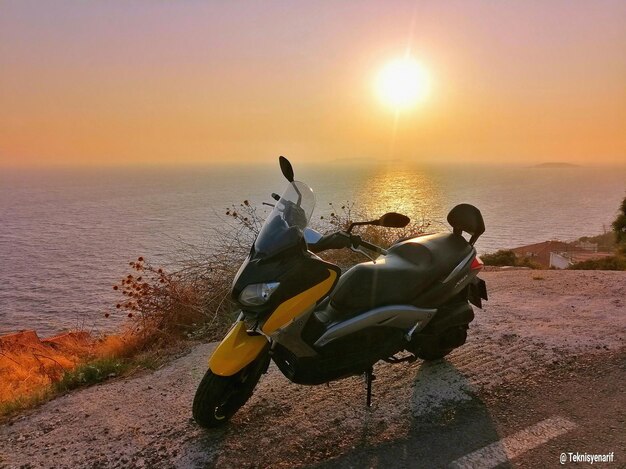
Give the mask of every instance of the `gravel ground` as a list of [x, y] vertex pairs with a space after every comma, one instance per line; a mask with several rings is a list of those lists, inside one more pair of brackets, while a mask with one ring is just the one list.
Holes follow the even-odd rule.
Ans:
[[[394, 365], [382, 364], [375, 366], [374, 406], [365, 409], [365, 390], [362, 378], [351, 378], [324, 386], [298, 386], [287, 381], [273, 365], [261, 381], [253, 397], [224, 430], [206, 431], [198, 427], [190, 417], [191, 401], [215, 344], [203, 344], [157, 371], [109, 382], [63, 396], [0, 426], [0, 467], [91, 467], [301, 467], [336, 461], [340, 466], [348, 454], [405, 439], [418, 423], [436, 422], [437, 428], [443, 428], [454, 411], [497, 396], [499, 401], [537, 387], [537, 382], [573, 363], [622, 354], [626, 345], [626, 273], [587, 271], [505, 271], [483, 273], [491, 297], [484, 310], [477, 312], [466, 344], [441, 361]], [[482, 438], [489, 440], [498, 439], [497, 431]]]

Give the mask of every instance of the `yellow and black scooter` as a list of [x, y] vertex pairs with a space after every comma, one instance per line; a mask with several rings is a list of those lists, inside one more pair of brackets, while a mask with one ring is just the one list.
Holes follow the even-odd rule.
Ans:
[[[266, 372], [271, 358], [288, 379], [299, 384], [320, 384], [352, 375], [365, 374], [367, 390], [367, 406], [371, 404], [372, 365], [381, 360], [394, 363], [420, 358], [428, 360], [438, 359], [465, 343], [468, 326], [475, 316], [469, 302], [479, 307], [487, 295], [485, 283], [476, 276], [483, 266], [473, 245], [485, 229], [481, 214], [475, 207], [465, 204], [455, 206], [447, 216], [454, 232], [431, 235], [400, 241], [386, 250], [363, 240], [351, 232], [354, 226], [367, 224], [389, 227], [404, 227], [411, 221], [404, 215], [389, 213], [374, 221], [353, 223], [346, 232], [340, 231], [323, 236], [308, 227], [315, 203], [313, 192], [306, 184], [294, 180], [294, 172], [288, 160], [280, 156], [280, 167], [289, 184], [281, 196], [272, 193], [276, 203], [233, 282], [232, 297], [242, 307], [238, 319], [209, 359], [209, 367], [197, 390], [193, 404], [193, 417], [203, 428], [223, 425], [249, 398], [262, 374]], [[356, 265], [342, 275], [338, 267], [319, 258], [315, 252], [351, 247], [374, 260]], [[468, 242], [462, 235], [463, 231], [471, 234]], [[396, 354], [407, 351], [402, 358]]]

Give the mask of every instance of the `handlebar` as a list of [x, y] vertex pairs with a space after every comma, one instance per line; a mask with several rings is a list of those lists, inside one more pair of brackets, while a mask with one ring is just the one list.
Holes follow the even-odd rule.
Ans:
[[373, 252], [384, 255], [387, 254], [387, 250], [363, 240], [357, 235], [353, 235], [343, 231], [339, 231], [324, 236], [316, 243], [310, 247], [312, 252], [321, 252], [328, 249], [332, 249], [351, 248], [356, 250], [357, 248], [362, 247]]
[[383, 255], [387, 254], [386, 250], [380, 247], [366, 241], [362, 240], [360, 236], [356, 235], [350, 235], [350, 240], [353, 248], [362, 247], [369, 250]]

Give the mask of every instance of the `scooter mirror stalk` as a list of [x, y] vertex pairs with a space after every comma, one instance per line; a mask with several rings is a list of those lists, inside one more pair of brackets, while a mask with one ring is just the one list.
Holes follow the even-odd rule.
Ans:
[[393, 212], [389, 212], [380, 217], [378, 220], [367, 221], [363, 222], [355, 222], [351, 223], [347, 231], [349, 234], [355, 226], [366, 225], [370, 225], [387, 227], [394, 228], [402, 228], [408, 225], [410, 218], [404, 215], [397, 213]]
[[282, 173], [287, 180], [291, 183], [293, 183], [294, 179], [294, 173], [293, 168], [290, 162], [284, 156], [280, 156], [279, 158], [279, 162]]

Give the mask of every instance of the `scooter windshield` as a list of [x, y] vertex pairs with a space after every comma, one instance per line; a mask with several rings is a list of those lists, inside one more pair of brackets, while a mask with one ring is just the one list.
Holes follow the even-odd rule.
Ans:
[[263, 225], [254, 245], [255, 251], [263, 256], [270, 256], [300, 243], [303, 237], [303, 233], [309, 222], [315, 206], [315, 197], [312, 190], [305, 184], [299, 181], [295, 181], [289, 184]]

